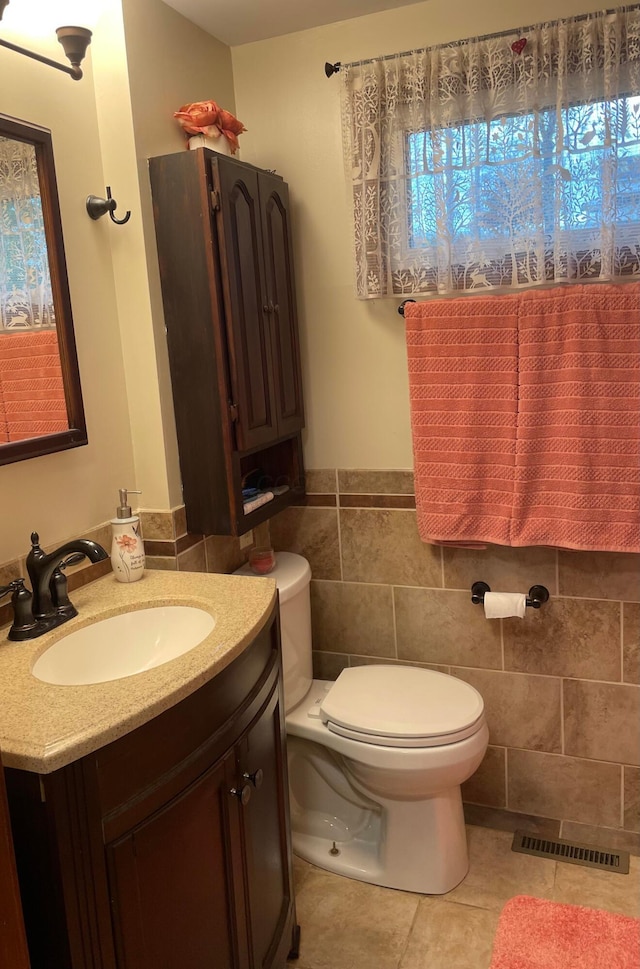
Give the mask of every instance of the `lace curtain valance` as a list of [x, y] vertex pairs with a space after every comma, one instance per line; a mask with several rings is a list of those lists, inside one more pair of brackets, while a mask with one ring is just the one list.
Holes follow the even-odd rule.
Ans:
[[0, 137], [0, 332], [48, 328], [56, 326], [35, 150], [32, 145], [13, 139]]
[[520, 31], [386, 57], [341, 67], [344, 161], [352, 193], [357, 297], [511, 289], [549, 282], [603, 280], [640, 275], [640, 7], [636, 6], [535, 26]]

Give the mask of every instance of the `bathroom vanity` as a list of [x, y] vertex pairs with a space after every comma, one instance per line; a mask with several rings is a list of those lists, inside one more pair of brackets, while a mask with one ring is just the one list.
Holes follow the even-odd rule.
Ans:
[[212, 634], [183, 656], [134, 677], [83, 686], [53, 686], [36, 680], [29, 671], [57, 632], [30, 643], [0, 645], [0, 679], [7, 693], [0, 717], [0, 736], [32, 969], [258, 969], [281, 968], [298, 941], [292, 883], [277, 596], [274, 582], [233, 576], [148, 572], [139, 583], [124, 587], [109, 576], [75, 593], [79, 615], [68, 627], [153, 604], [195, 604], [216, 618]]

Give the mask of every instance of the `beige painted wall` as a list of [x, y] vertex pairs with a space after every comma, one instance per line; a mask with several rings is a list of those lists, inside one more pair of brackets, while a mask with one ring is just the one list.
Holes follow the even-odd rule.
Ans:
[[267, 168], [275, 168], [288, 180], [294, 207], [294, 222], [307, 420], [304, 461], [309, 468], [412, 468], [405, 344], [402, 320], [397, 314], [398, 298], [360, 302], [353, 295], [349, 214], [342, 160], [338, 77], [325, 78], [324, 61], [344, 62], [436, 44], [598, 9], [602, 5], [592, 0], [541, 0], [533, 9], [499, 0], [432, 0], [419, 4], [234, 48], [232, 52], [237, 111], [249, 130], [241, 138], [242, 158]]
[[[0, 111], [52, 129], [72, 303], [90, 445], [0, 468], [0, 565], [26, 554], [31, 530], [39, 530], [44, 547], [85, 532], [113, 516], [120, 486], [141, 489], [141, 507], [166, 509], [182, 502], [146, 160], [150, 155], [184, 150], [184, 139], [172, 115], [184, 102], [212, 97], [234, 110], [230, 50], [157, 0], [94, 0], [90, 10], [94, 35], [81, 82], [14, 53], [0, 50]], [[1, 27], [5, 38], [58, 60], [65, 60], [49, 24], [43, 29], [34, 14], [38, 0], [26, 0], [21, 18], [8, 7]], [[92, 223], [83, 206], [87, 194], [103, 195], [108, 183], [118, 201], [118, 217], [131, 208], [131, 221], [119, 228], [106, 219]]]
[[[87, 446], [0, 467], [0, 564], [28, 551], [30, 531], [38, 530], [45, 548], [70, 535], [82, 533], [111, 515], [119, 486], [135, 487], [132, 447], [111, 255], [109, 225], [90, 221], [84, 208], [87, 194], [103, 194], [104, 183], [90, 55], [85, 78], [77, 83], [62, 73], [5, 50], [0, 50], [1, 112], [49, 128], [52, 133], [70, 289], [89, 441]], [[61, 61], [65, 58], [54, 36], [40, 37], [31, 28], [25, 8], [22, 26], [9, 7], [3, 20], [2, 37]]]

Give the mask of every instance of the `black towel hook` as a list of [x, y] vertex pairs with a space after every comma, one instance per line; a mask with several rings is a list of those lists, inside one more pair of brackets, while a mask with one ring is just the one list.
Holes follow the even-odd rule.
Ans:
[[110, 218], [115, 224], [122, 225], [129, 221], [132, 212], [127, 211], [123, 219], [117, 219], [113, 214], [117, 207], [116, 201], [112, 198], [110, 186], [106, 186], [106, 192], [107, 198], [103, 199], [93, 195], [89, 195], [86, 200], [86, 208], [89, 215], [93, 220], [97, 220], [108, 212]]

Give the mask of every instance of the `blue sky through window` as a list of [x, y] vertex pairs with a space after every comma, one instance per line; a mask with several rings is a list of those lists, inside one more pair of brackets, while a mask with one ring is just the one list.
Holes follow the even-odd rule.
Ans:
[[610, 224], [640, 224], [640, 96], [571, 106], [563, 111], [560, 124], [555, 108], [532, 113], [464, 123], [434, 132], [422, 131], [407, 135], [409, 241], [412, 248], [432, 246], [444, 238], [461, 242], [472, 237], [487, 242], [528, 235], [532, 230], [551, 235], [558, 230], [587, 230]]

